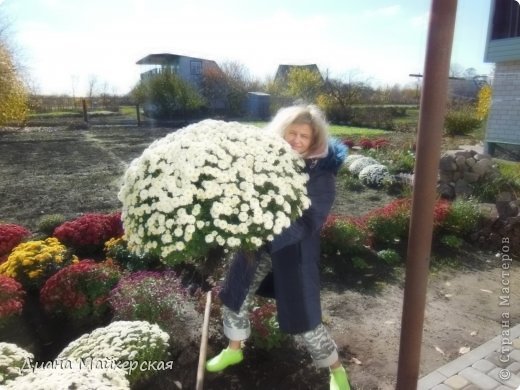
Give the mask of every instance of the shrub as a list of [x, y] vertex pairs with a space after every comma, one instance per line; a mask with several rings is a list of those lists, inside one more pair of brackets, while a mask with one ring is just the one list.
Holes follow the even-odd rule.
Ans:
[[408, 173], [413, 173], [415, 165], [415, 154], [410, 150], [406, 150], [398, 149], [391, 152], [388, 156], [389, 161], [388, 164], [388, 169], [391, 174]]
[[441, 244], [442, 244], [449, 248], [453, 249], [457, 249], [461, 247], [463, 243], [463, 240], [454, 235], [443, 235], [440, 240]]
[[365, 233], [360, 224], [356, 219], [349, 217], [345, 217], [334, 215], [329, 215], [321, 230], [322, 246], [322, 252], [328, 255], [345, 254], [354, 254], [359, 252], [362, 248]]
[[102, 249], [105, 242], [111, 238], [115, 237], [119, 237], [123, 235], [123, 231], [120, 212], [110, 214], [100, 214], [94, 213], [86, 214], [74, 220], [66, 222], [55, 229], [54, 236], [64, 243], [78, 250], [88, 253]]
[[360, 181], [364, 184], [368, 186], [377, 188], [382, 186], [385, 180], [389, 175], [388, 169], [385, 165], [379, 164], [374, 164], [365, 167], [360, 171], [359, 176]]
[[444, 220], [440, 225], [442, 231], [464, 237], [465, 237], [477, 230], [481, 217], [481, 213], [478, 204], [475, 200], [458, 198], [452, 203]]
[[150, 269], [160, 265], [160, 259], [150, 254], [137, 255], [130, 251], [129, 250], [127, 241], [122, 237], [117, 238], [112, 238], [105, 243], [104, 251], [107, 257], [115, 260], [119, 263], [126, 269], [130, 271], [134, 271]]
[[0, 275], [0, 328], [11, 318], [22, 313], [25, 292], [22, 287], [22, 285], [12, 278], [4, 275]]
[[359, 178], [349, 174], [342, 176], [342, 182], [346, 190], [357, 192], [364, 191], [365, 187]]
[[445, 131], [448, 136], [465, 135], [469, 134], [480, 126], [481, 122], [480, 120], [476, 118], [474, 113], [470, 111], [470, 109], [465, 108], [457, 110], [451, 110], [446, 114], [445, 121]]
[[65, 217], [60, 214], [51, 214], [42, 217], [39, 222], [38, 226], [38, 230], [47, 236], [51, 236], [56, 228], [65, 222]]
[[181, 282], [177, 275], [173, 272], [163, 272], [140, 271], [122, 278], [110, 294], [110, 304], [113, 309], [115, 319], [122, 320], [143, 320], [152, 323], [156, 323], [164, 330], [171, 331], [174, 325], [182, 315], [184, 306], [184, 302], [187, 298], [186, 290], [182, 287]]
[[[157, 362], [164, 361], [168, 355], [169, 341], [169, 335], [160, 329], [157, 324], [151, 324], [145, 321], [115, 321], [104, 327], [98, 328], [90, 333], [85, 334], [71, 343], [59, 354], [57, 359], [95, 361], [102, 361], [115, 362], [120, 364], [131, 363], [139, 366], [153, 361]], [[133, 369], [127, 371], [127, 379], [132, 384], [153, 374], [152, 370]]]
[[372, 141], [372, 140], [364, 138], [359, 141], [359, 143], [363, 150], [364, 149], [372, 149], [374, 148], [374, 144]]
[[164, 70], [163, 72], [157, 75], [141, 80], [137, 86], [133, 89], [132, 93], [138, 102], [143, 105], [144, 109], [146, 115], [157, 119], [170, 119], [194, 117], [199, 116], [205, 109], [205, 104], [204, 100], [192, 86], [181, 78], [173, 71]]
[[254, 307], [250, 314], [251, 334], [251, 342], [258, 348], [266, 350], [270, 350], [273, 348], [279, 348], [288, 340], [288, 336], [280, 330], [277, 318], [276, 304], [269, 302], [255, 307]]
[[385, 262], [386, 264], [391, 265], [395, 265], [399, 264], [402, 260], [401, 256], [394, 250], [392, 249], [385, 249], [377, 252], [377, 254], [378, 258]]
[[480, 120], [486, 120], [491, 106], [492, 90], [491, 86], [488, 83], [479, 90], [476, 110], [477, 118]]
[[344, 139], [343, 138], [342, 143], [350, 149], [352, 148], [355, 144], [354, 140], [348, 139]]
[[23, 239], [30, 235], [29, 231], [23, 227], [15, 224], [0, 224], [0, 257], [9, 254], [13, 248], [17, 246]]
[[91, 322], [96, 323], [103, 319], [110, 308], [108, 301], [109, 293], [121, 277], [121, 272], [110, 260], [99, 264], [92, 260], [83, 260], [77, 263], [65, 267], [49, 278], [45, 283], [40, 292], [40, 300], [45, 311], [51, 315], [62, 316], [70, 320]]
[[411, 199], [398, 199], [381, 208], [372, 211], [363, 217], [365, 225], [376, 244], [393, 244], [407, 237], [408, 233], [410, 213], [411, 211]]
[[31, 368], [30, 371], [22, 371], [22, 375], [17, 377], [6, 384], [5, 390], [34, 389], [69, 389], [80, 390], [103, 389], [109, 389], [130, 390], [130, 385], [128, 381], [125, 377], [125, 371], [117, 366], [113, 361], [108, 359], [105, 361], [97, 361], [90, 364], [90, 361], [64, 360], [59, 360], [45, 363], [44, 367]]
[[378, 164], [378, 161], [370, 157], [363, 157], [358, 159], [357, 159], [350, 164], [348, 169], [352, 174], [358, 176], [361, 171], [361, 170], [367, 166], [375, 164]]
[[27, 361], [31, 361], [35, 358], [31, 353], [19, 347], [15, 344], [3, 342], [0, 342], [0, 385], [4, 385], [8, 382], [18, 377], [23, 374], [22, 369], [27, 362]]
[[348, 169], [352, 163], [358, 159], [365, 157], [361, 154], [350, 154], [345, 158], [344, 163], [344, 164]]
[[62, 268], [70, 264], [78, 261], [77, 256], [72, 256], [65, 246], [60, 243], [56, 238], [48, 238], [45, 240], [31, 241], [20, 244], [14, 248], [6, 261], [0, 265], [0, 274], [6, 275], [15, 279], [19, 282], [27, 289], [39, 288], [45, 280]]

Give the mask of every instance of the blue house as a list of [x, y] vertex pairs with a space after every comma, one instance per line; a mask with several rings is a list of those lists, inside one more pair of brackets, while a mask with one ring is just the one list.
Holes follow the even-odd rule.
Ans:
[[487, 42], [484, 61], [495, 63], [495, 72], [492, 86], [493, 90], [492, 102], [487, 125], [485, 143], [486, 150], [492, 154], [496, 152], [498, 148], [507, 153], [512, 152], [516, 154], [520, 149], [520, 6], [516, 0], [492, 0], [491, 5]]

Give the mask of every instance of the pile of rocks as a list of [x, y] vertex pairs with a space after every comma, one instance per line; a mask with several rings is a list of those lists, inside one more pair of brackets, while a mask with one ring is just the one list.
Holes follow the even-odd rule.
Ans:
[[480, 204], [482, 214], [484, 218], [483, 224], [480, 230], [472, 235], [471, 239], [480, 245], [491, 250], [501, 251], [506, 252], [503, 248], [507, 248], [507, 252], [515, 256], [520, 256], [520, 213], [519, 215], [520, 202], [513, 193], [503, 192], [498, 195], [496, 204]]
[[437, 186], [437, 191], [443, 198], [452, 199], [458, 196], [468, 196], [472, 194], [474, 184], [479, 181], [492, 179], [498, 176], [499, 172], [494, 164], [490, 155], [477, 152], [473, 150], [454, 150], [445, 152], [441, 157], [439, 167], [439, 178]]

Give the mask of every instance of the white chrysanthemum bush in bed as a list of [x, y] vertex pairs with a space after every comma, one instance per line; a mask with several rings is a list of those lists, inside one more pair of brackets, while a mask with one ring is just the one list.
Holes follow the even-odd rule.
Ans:
[[254, 251], [290, 225], [310, 204], [306, 191], [308, 176], [303, 172], [304, 162], [279, 135], [250, 125], [212, 120], [205, 120], [177, 131], [151, 144], [140, 157], [133, 161], [127, 171], [119, 195], [122, 205], [122, 215], [126, 238], [130, 249], [137, 254], [151, 253], [161, 257], [168, 265], [205, 256], [210, 249], [218, 246], [231, 251], [239, 250]]
[[[115, 321], [104, 327], [96, 329], [90, 333], [84, 335], [70, 343], [58, 356], [56, 360], [78, 360], [88, 365], [91, 361], [93, 366], [100, 364], [110, 367], [116, 367], [124, 370], [130, 383], [134, 383], [139, 380], [155, 374], [151, 362], [165, 362], [168, 356], [169, 340], [169, 335], [160, 329], [158, 325], [143, 321]], [[167, 368], [163, 363], [161, 369]]]
[[11, 380], [22, 374], [21, 370], [25, 364], [35, 358], [31, 353], [19, 347], [15, 344], [3, 342], [0, 342], [0, 385], [5, 384], [7, 380]]
[[361, 170], [367, 166], [375, 164], [378, 164], [378, 161], [370, 157], [363, 157], [355, 160], [349, 165], [348, 169], [350, 173], [357, 176], [361, 171]]
[[390, 176], [388, 169], [385, 165], [379, 164], [373, 164], [365, 167], [361, 170], [358, 177], [362, 183], [370, 187], [379, 187], [383, 185], [384, 179]]

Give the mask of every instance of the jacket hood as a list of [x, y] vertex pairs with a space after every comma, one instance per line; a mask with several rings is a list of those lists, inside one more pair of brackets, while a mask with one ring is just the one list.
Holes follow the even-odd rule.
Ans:
[[330, 138], [328, 144], [328, 152], [326, 156], [318, 160], [317, 165], [320, 169], [328, 170], [336, 174], [339, 170], [348, 154], [348, 149], [339, 139], [335, 138]]

